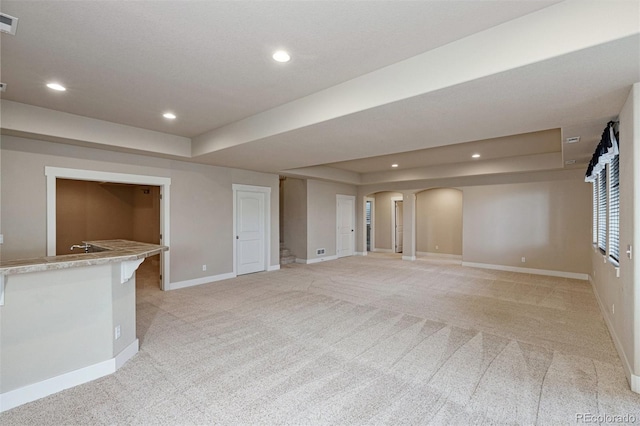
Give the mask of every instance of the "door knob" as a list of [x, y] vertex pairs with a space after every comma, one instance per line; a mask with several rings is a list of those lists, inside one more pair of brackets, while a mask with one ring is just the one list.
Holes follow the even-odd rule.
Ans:
[[239, 239], [239, 236], [236, 236], [236, 239]]

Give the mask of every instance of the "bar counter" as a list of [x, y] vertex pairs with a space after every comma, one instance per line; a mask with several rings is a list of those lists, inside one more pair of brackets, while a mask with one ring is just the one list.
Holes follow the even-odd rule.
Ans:
[[93, 252], [0, 262], [0, 379], [0, 412], [54, 393], [95, 379], [114, 372], [138, 352], [139, 343], [136, 333], [136, 281], [135, 272], [145, 258], [164, 252], [169, 247], [123, 240], [86, 241]]

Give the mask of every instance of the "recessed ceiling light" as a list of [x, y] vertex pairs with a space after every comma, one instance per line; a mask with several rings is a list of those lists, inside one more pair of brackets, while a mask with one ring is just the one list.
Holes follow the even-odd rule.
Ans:
[[476, 153], [472, 155], [472, 158], [480, 158], [480, 154]]
[[391, 167], [393, 168], [397, 168], [398, 166], [398, 164], [392, 164]]
[[176, 118], [176, 115], [170, 112], [167, 112], [163, 114], [163, 118], [164, 117], [168, 119], [172, 119], [172, 120]]
[[53, 90], [60, 91], [66, 91], [66, 88], [63, 86], [57, 83], [48, 83], [46, 86], [51, 89]]
[[280, 50], [275, 52], [272, 56], [275, 61], [283, 63], [290, 61], [290, 56], [286, 51]]

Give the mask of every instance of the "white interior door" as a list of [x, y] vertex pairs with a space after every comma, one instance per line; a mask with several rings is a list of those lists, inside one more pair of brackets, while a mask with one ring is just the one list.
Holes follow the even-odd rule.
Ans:
[[337, 195], [337, 244], [336, 251], [337, 257], [342, 257], [354, 255], [355, 235], [355, 196], [343, 196]]
[[395, 250], [396, 253], [403, 253], [403, 201], [395, 201], [395, 239], [396, 243]]
[[265, 257], [265, 193], [261, 192], [243, 191], [237, 191], [236, 204], [236, 245], [237, 275], [252, 273], [266, 270]]

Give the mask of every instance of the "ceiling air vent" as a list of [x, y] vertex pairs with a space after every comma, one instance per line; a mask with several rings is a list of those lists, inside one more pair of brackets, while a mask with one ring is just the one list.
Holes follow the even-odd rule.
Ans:
[[568, 144], [571, 144], [576, 143], [580, 141], [580, 137], [578, 136], [579, 137], [574, 137], [566, 138], [565, 142]]
[[18, 20], [19, 19], [3, 13], [0, 13], [0, 32], [7, 33], [12, 35], [16, 34]]
[[573, 160], [567, 160], [565, 161], [565, 165], [571, 165], [576, 163], [576, 160], [572, 159]]
[[7, 84], [3, 83], [0, 83], [0, 92], [5, 92], [6, 90]]

